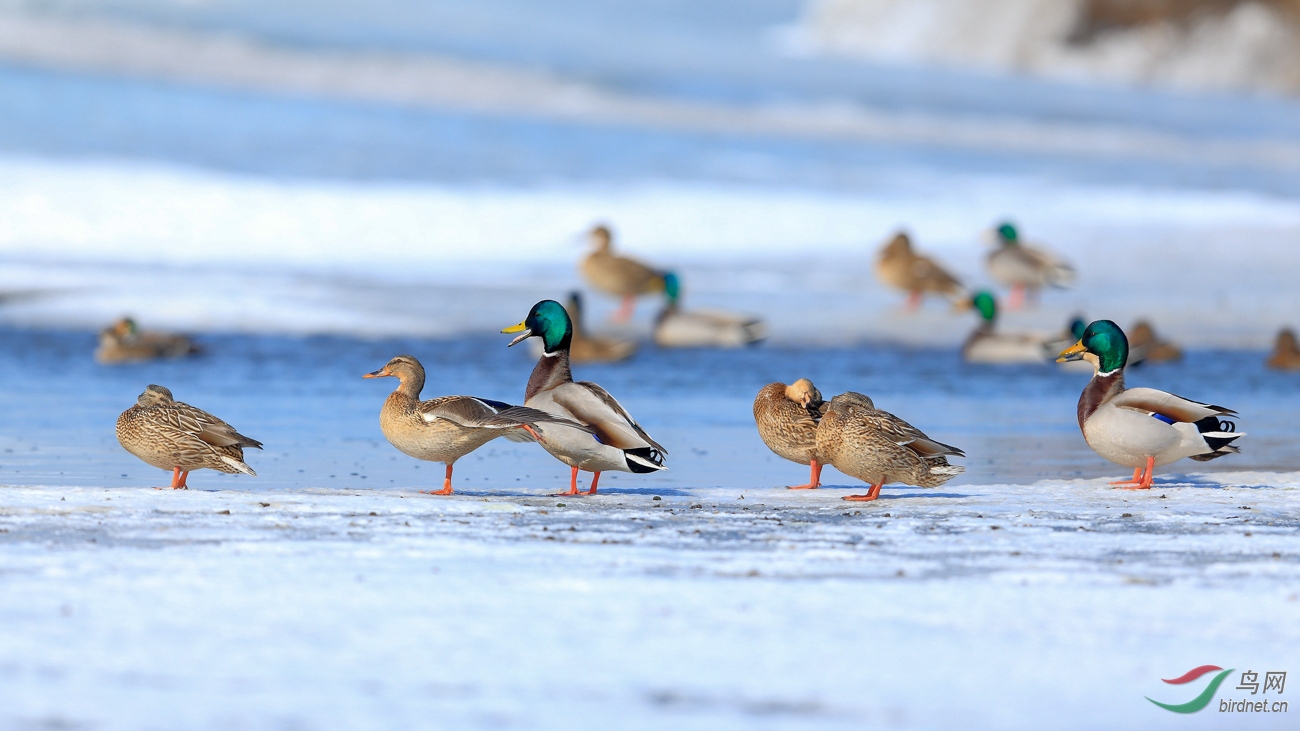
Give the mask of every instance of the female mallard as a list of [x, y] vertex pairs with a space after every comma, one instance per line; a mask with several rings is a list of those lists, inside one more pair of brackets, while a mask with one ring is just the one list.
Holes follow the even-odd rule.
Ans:
[[574, 382], [571, 373], [569, 351], [573, 332], [571, 320], [562, 305], [552, 300], [544, 300], [534, 305], [523, 322], [505, 329], [502, 333], [521, 333], [508, 344], [514, 345], [530, 337], [541, 337], [544, 350], [529, 379], [525, 394], [525, 405], [590, 427], [594, 435], [557, 424], [538, 424], [537, 430], [544, 439], [543, 448], [571, 468], [571, 486], [566, 495], [576, 495], [579, 469], [595, 473], [588, 494], [596, 494], [600, 472], [612, 470], [645, 473], [666, 469], [663, 463], [667, 451], [650, 437], [621, 405], [599, 385], [589, 382]]
[[929, 257], [915, 253], [909, 236], [904, 232], [899, 232], [879, 253], [875, 271], [878, 279], [884, 284], [909, 293], [908, 307], [913, 310], [919, 307], [925, 294], [943, 295], [955, 300], [962, 296], [963, 290], [961, 283]]
[[1135, 367], [1148, 362], [1152, 363], [1178, 360], [1182, 358], [1182, 351], [1176, 344], [1159, 338], [1150, 323], [1145, 320], [1140, 320], [1134, 325], [1129, 341], [1129, 356], [1128, 365]]
[[635, 352], [637, 346], [636, 342], [614, 338], [588, 335], [583, 325], [584, 320], [580, 293], [575, 291], [570, 293], [565, 307], [570, 316], [574, 329], [570, 353], [572, 362], [583, 363], [605, 363], [625, 360]]
[[1085, 440], [1092, 449], [1108, 461], [1135, 469], [1132, 480], [1112, 483], [1131, 489], [1149, 489], [1152, 483], [1154, 467], [1171, 463], [1185, 457], [1204, 462], [1240, 450], [1231, 443], [1245, 434], [1233, 433], [1235, 425], [1219, 416], [1236, 416], [1235, 412], [1223, 407], [1196, 402], [1152, 388], [1124, 389], [1124, 370], [1128, 355], [1128, 341], [1121, 329], [1112, 321], [1102, 320], [1090, 323], [1079, 342], [1059, 354], [1058, 361], [1086, 360], [1094, 367], [1094, 375], [1083, 391], [1078, 403], [1077, 418]]
[[136, 404], [121, 414], [116, 425], [117, 438], [125, 449], [148, 464], [173, 473], [171, 485], [172, 489], [187, 489], [186, 479], [190, 471], [206, 468], [226, 473], [243, 473], [255, 476], [255, 471], [243, 461], [243, 447], [262, 448], [262, 443], [238, 433], [229, 425], [211, 414], [174, 399], [172, 393], [165, 387], [150, 384], [139, 397]]
[[1047, 339], [1039, 335], [1027, 333], [1001, 333], [996, 330], [997, 306], [994, 297], [988, 292], [980, 291], [971, 300], [971, 304], [980, 314], [981, 322], [968, 337], [962, 347], [962, 358], [968, 362], [987, 364], [1046, 363], [1052, 354], [1046, 349]]
[[900, 483], [922, 487], [938, 487], [964, 471], [964, 467], [949, 465], [946, 456], [966, 456], [960, 449], [931, 440], [922, 432], [901, 419], [887, 412], [877, 410], [869, 397], [855, 392], [846, 392], [833, 398], [826, 409], [816, 433], [816, 450], [825, 461], [840, 471], [870, 484], [871, 488], [867, 494], [845, 496], [843, 500], [858, 501], [876, 500], [884, 483]]
[[510, 430], [522, 430], [537, 438], [536, 426], [542, 422], [557, 422], [581, 430], [581, 425], [536, 410], [487, 399], [464, 396], [446, 396], [424, 401], [419, 399], [426, 377], [425, 370], [417, 359], [408, 355], [398, 355], [377, 371], [365, 374], [362, 378], [397, 377], [399, 385], [389, 396], [380, 411], [380, 427], [388, 441], [401, 452], [421, 460], [444, 463], [446, 467], [443, 489], [436, 491], [421, 491], [427, 494], [452, 495], [452, 474], [455, 461], [499, 436], [511, 437]]
[[1275, 344], [1275, 348], [1265, 362], [1268, 368], [1281, 370], [1300, 370], [1300, 346], [1298, 346], [1295, 332], [1288, 328], [1284, 328], [1278, 333]]
[[589, 233], [594, 249], [580, 264], [580, 271], [593, 288], [622, 299], [622, 304], [615, 317], [616, 321], [625, 322], [632, 316], [637, 296], [659, 292], [664, 288], [663, 273], [637, 260], [615, 254], [611, 248], [611, 232], [606, 226], [597, 226]]
[[146, 361], [160, 358], [175, 358], [199, 352], [199, 348], [186, 336], [139, 330], [135, 321], [130, 317], [120, 319], [110, 327], [101, 331], [99, 345], [95, 353], [96, 361], [105, 364]]
[[654, 342], [661, 347], [740, 347], [758, 342], [766, 336], [764, 322], [758, 318], [711, 310], [686, 311], [680, 308], [680, 284], [676, 275], [670, 272], [664, 275], [664, 287], [667, 300], [664, 308], [657, 317], [653, 333]]
[[1008, 305], [1013, 309], [1017, 309], [1024, 303], [1027, 292], [1031, 299], [1036, 299], [1039, 291], [1045, 286], [1066, 287], [1073, 285], [1075, 274], [1073, 268], [1067, 263], [1043, 248], [1027, 246], [1022, 242], [1015, 226], [1010, 223], [1003, 223], [989, 233], [995, 248], [987, 257], [986, 264], [990, 276], [996, 281], [1012, 290]]
[[810, 478], [807, 484], [787, 487], [790, 489], [815, 489], [819, 487], [822, 464], [816, 449], [816, 434], [825, 404], [820, 393], [808, 379], [800, 378], [789, 386], [780, 382], [769, 384], [759, 391], [753, 405], [754, 418], [762, 441], [778, 456], [797, 463], [810, 465]]

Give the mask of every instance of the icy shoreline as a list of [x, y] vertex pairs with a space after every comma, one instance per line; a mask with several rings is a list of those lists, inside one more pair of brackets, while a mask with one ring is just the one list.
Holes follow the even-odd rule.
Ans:
[[843, 504], [842, 487], [795, 495], [783, 490], [677, 489], [619, 491], [593, 498], [554, 498], [492, 490], [440, 500], [405, 490], [297, 490], [276, 492], [28, 487], [0, 487], [0, 628], [0, 725], [11, 728], [58, 724], [102, 728], [387, 728], [396, 727], [731, 728], [990, 727], [1011, 728], [1182, 727], [1188, 719], [1156, 709], [1142, 697], [1161, 690], [1158, 678], [1206, 662], [1285, 666], [1300, 635], [1300, 557], [1294, 546], [1300, 475], [1220, 473], [1162, 478], [1149, 494], [1113, 490], [1099, 480], [924, 490], [888, 488], [878, 504]]

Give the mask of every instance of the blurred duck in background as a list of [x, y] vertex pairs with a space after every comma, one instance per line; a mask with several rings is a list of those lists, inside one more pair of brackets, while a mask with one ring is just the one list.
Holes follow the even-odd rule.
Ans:
[[880, 250], [875, 269], [878, 280], [883, 284], [908, 293], [908, 310], [917, 310], [926, 294], [940, 295], [958, 301], [965, 293], [959, 280], [941, 267], [932, 258], [914, 252], [910, 237], [904, 232], [899, 232]]
[[1274, 349], [1265, 362], [1268, 368], [1280, 370], [1300, 370], [1300, 349], [1295, 332], [1289, 328], [1284, 328], [1277, 335]]
[[965, 471], [963, 467], [948, 464], [947, 456], [965, 456], [962, 450], [930, 439], [922, 432], [897, 416], [876, 409], [870, 397], [854, 392], [847, 392], [834, 397], [827, 406], [816, 434], [816, 450], [827, 462], [843, 473], [869, 483], [871, 487], [867, 494], [846, 496], [841, 499], [852, 501], [875, 501], [885, 483], [899, 483], [921, 487], [938, 487]]
[[1050, 339], [1031, 333], [1000, 333], [996, 331], [997, 306], [994, 296], [986, 291], [980, 291], [970, 300], [970, 304], [980, 313], [981, 321], [965, 342], [961, 351], [963, 359], [970, 363], [989, 364], [1043, 363], [1048, 361], [1047, 345]]
[[229, 474], [241, 473], [256, 477], [255, 471], [244, 461], [244, 447], [262, 449], [262, 443], [241, 434], [224, 421], [205, 411], [174, 399], [172, 392], [164, 386], [150, 384], [137, 399], [137, 404], [124, 411], [117, 420], [116, 434], [120, 444], [129, 452], [151, 466], [172, 472], [171, 489], [187, 489], [188, 472], [199, 469], [210, 469]]
[[705, 347], [735, 348], [756, 343], [767, 337], [765, 323], [759, 318], [712, 310], [687, 311], [680, 308], [681, 289], [678, 277], [671, 272], [664, 275], [666, 301], [664, 309], [657, 316], [653, 334], [654, 342], [661, 347], [672, 348]]
[[816, 433], [827, 404], [810, 380], [802, 378], [789, 385], [778, 382], [767, 385], [757, 395], [753, 405], [754, 418], [762, 441], [778, 456], [796, 463], [810, 465], [810, 478], [807, 484], [791, 486], [787, 489], [818, 489], [823, 464], [816, 450]]
[[[569, 294], [564, 307], [571, 317], [574, 332], [570, 348], [570, 361], [578, 363], [605, 363], [622, 361], [631, 356], [637, 349], [637, 344], [632, 341], [609, 337], [593, 336], [585, 332], [581, 295], [578, 291], [574, 291]], [[538, 349], [542, 347], [539, 340]]]
[[147, 361], [159, 358], [176, 358], [200, 352], [199, 348], [187, 336], [139, 330], [137, 323], [131, 317], [124, 317], [100, 332], [99, 346], [95, 352], [95, 358], [99, 363], [106, 364]]
[[1151, 324], [1145, 320], [1140, 320], [1133, 326], [1129, 339], [1129, 366], [1135, 367], [1148, 362], [1153, 363], [1180, 360], [1184, 354], [1177, 345], [1159, 338]]
[[1235, 422], [1220, 417], [1236, 417], [1236, 412], [1223, 407], [1197, 402], [1151, 388], [1126, 389], [1124, 375], [1129, 353], [1127, 337], [1113, 321], [1101, 320], [1089, 324], [1079, 342], [1059, 353], [1058, 361], [1079, 360], [1089, 362], [1095, 373], [1081, 394], [1077, 409], [1077, 419], [1086, 442], [1098, 455], [1116, 464], [1134, 469], [1133, 478], [1110, 483], [1128, 489], [1150, 489], [1154, 468], [1188, 457], [1197, 461], [1209, 461], [1225, 455], [1239, 453], [1233, 442], [1246, 434], [1235, 432]]
[[664, 291], [664, 273], [637, 260], [614, 253], [612, 249], [612, 234], [608, 227], [601, 225], [593, 228], [589, 235], [594, 250], [580, 262], [580, 271], [590, 285], [597, 290], [622, 299], [621, 305], [613, 319], [617, 322], [627, 322], [633, 314], [637, 297]]
[[[1055, 360], [1057, 354], [1072, 345], [1080, 339], [1087, 325], [1087, 320], [1081, 315], [1075, 315], [1070, 321], [1065, 329], [1052, 338], [1044, 342], [1043, 346], [1045, 359], [1049, 361]], [[1082, 373], [1091, 373], [1092, 369], [1089, 363], [1081, 361], [1069, 361], [1058, 364], [1058, 367], [1063, 370]]]
[[986, 267], [993, 280], [1011, 290], [1008, 305], [1010, 309], [1020, 309], [1027, 299], [1037, 302], [1039, 291], [1045, 286], [1068, 287], [1074, 283], [1075, 273], [1072, 267], [1054, 254], [1040, 247], [1026, 245], [1022, 242], [1017, 228], [1008, 221], [988, 232], [988, 237], [996, 248], [986, 258]]

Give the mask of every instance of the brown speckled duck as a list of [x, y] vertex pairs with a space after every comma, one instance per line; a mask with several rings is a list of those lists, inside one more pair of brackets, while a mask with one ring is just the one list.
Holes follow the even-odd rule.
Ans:
[[1160, 338], [1156, 333], [1152, 325], [1147, 320], [1139, 320], [1132, 329], [1129, 335], [1129, 357], [1128, 366], [1133, 367], [1146, 363], [1153, 363], [1180, 360], [1183, 355], [1181, 348], [1172, 342]]
[[911, 310], [919, 307], [925, 294], [939, 294], [958, 301], [963, 295], [964, 291], [960, 282], [936, 263], [932, 258], [914, 252], [910, 237], [904, 232], [899, 232], [880, 251], [876, 265], [876, 276], [882, 283], [908, 293], [908, 305]]
[[559, 422], [581, 430], [581, 425], [533, 409], [481, 398], [465, 396], [447, 396], [421, 401], [419, 397], [426, 380], [425, 370], [417, 359], [408, 355], [398, 355], [379, 370], [366, 374], [362, 378], [397, 377], [400, 385], [388, 396], [380, 412], [380, 428], [390, 443], [403, 453], [421, 460], [445, 463], [446, 469], [442, 490], [421, 492], [428, 494], [452, 495], [452, 474], [455, 461], [493, 439], [522, 430], [536, 439], [539, 422]]
[[770, 384], [760, 390], [753, 404], [753, 413], [761, 439], [774, 453], [785, 459], [810, 466], [810, 478], [807, 484], [787, 487], [790, 489], [815, 489], [819, 487], [822, 464], [816, 448], [816, 434], [825, 404], [820, 393], [810, 380], [802, 378], [789, 385], [778, 382]]
[[255, 476], [255, 471], [244, 462], [243, 447], [261, 448], [262, 444], [235, 431], [233, 427], [211, 414], [174, 399], [169, 389], [156, 385], [149, 385], [139, 397], [136, 405], [123, 412], [117, 421], [116, 432], [119, 441], [125, 449], [148, 464], [173, 473], [171, 487], [175, 489], [187, 489], [186, 479], [190, 471], [206, 468], [226, 473], [242, 473]]
[[938, 487], [964, 471], [964, 467], [949, 465], [946, 456], [965, 456], [960, 449], [931, 440], [922, 432], [896, 416], [876, 409], [871, 399], [861, 393], [847, 392], [834, 397], [830, 402], [817, 429], [816, 448], [823, 459], [843, 473], [871, 484], [871, 490], [865, 495], [850, 495], [842, 499], [853, 501], [875, 501], [884, 483], [900, 483], [922, 487]]
[[594, 249], [580, 264], [579, 270], [593, 288], [622, 299], [622, 305], [615, 317], [615, 321], [624, 322], [631, 318], [637, 296], [661, 292], [664, 288], [663, 273], [637, 260], [613, 253], [611, 246], [612, 234], [604, 225], [595, 227], [591, 232], [590, 236]]
[[176, 358], [199, 352], [199, 348], [187, 337], [180, 335], [140, 330], [134, 320], [128, 317], [120, 319], [111, 326], [101, 331], [99, 345], [95, 353], [95, 358], [99, 363], [110, 364], [147, 361], [159, 358]]
[[1300, 347], [1297, 343], [1297, 338], [1295, 332], [1289, 328], [1284, 328], [1277, 335], [1274, 349], [1266, 361], [1267, 368], [1281, 370], [1300, 370]]
[[575, 291], [570, 293], [565, 305], [572, 321], [574, 330], [570, 353], [571, 361], [577, 363], [605, 363], [625, 360], [637, 350], [636, 342], [609, 337], [595, 336], [588, 334], [583, 325], [583, 309], [580, 293]]

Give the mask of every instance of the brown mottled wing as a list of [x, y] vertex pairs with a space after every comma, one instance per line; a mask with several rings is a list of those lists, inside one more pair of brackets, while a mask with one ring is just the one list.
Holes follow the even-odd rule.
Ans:
[[913, 260], [912, 273], [915, 280], [922, 283], [928, 289], [941, 292], [949, 292], [960, 288], [960, 282], [954, 277], [927, 257], [918, 256]]
[[965, 456], [962, 450], [930, 439], [922, 432], [905, 421], [888, 412], [877, 410], [864, 418], [871, 426], [900, 446], [905, 446], [924, 458], [946, 455]]
[[165, 406], [157, 406], [157, 422], [192, 436], [208, 444], [221, 447], [235, 445], [246, 447], [262, 448], [262, 443], [239, 433], [227, 423], [209, 413], [182, 402], [174, 402]]
[[532, 408], [507, 404], [469, 396], [445, 396], [439, 398], [423, 401], [417, 405], [416, 410], [425, 421], [443, 418], [465, 427], [506, 429], [518, 427], [522, 424], [534, 426], [539, 423], [549, 423], [560, 424], [589, 433], [594, 433], [593, 429], [579, 423]]
[[[581, 400], [592, 399], [596, 404], [613, 413], [617, 420], [615, 424], [601, 423], [600, 421], [588, 422], [605, 443], [621, 448], [637, 448], [644, 445], [630, 444], [619, 438], [618, 429], [630, 429], [645, 442], [664, 455], [668, 454], [667, 450], [649, 436], [623, 407], [607, 392], [600, 385], [590, 382], [575, 382], [573, 385], [581, 388], [581, 392], [574, 392], [567, 388], [553, 389], [553, 397], [555, 402], [576, 415], [584, 412], [582, 404], [574, 397], [574, 393], [581, 393]], [[614, 427], [613, 432], [608, 428]]]

